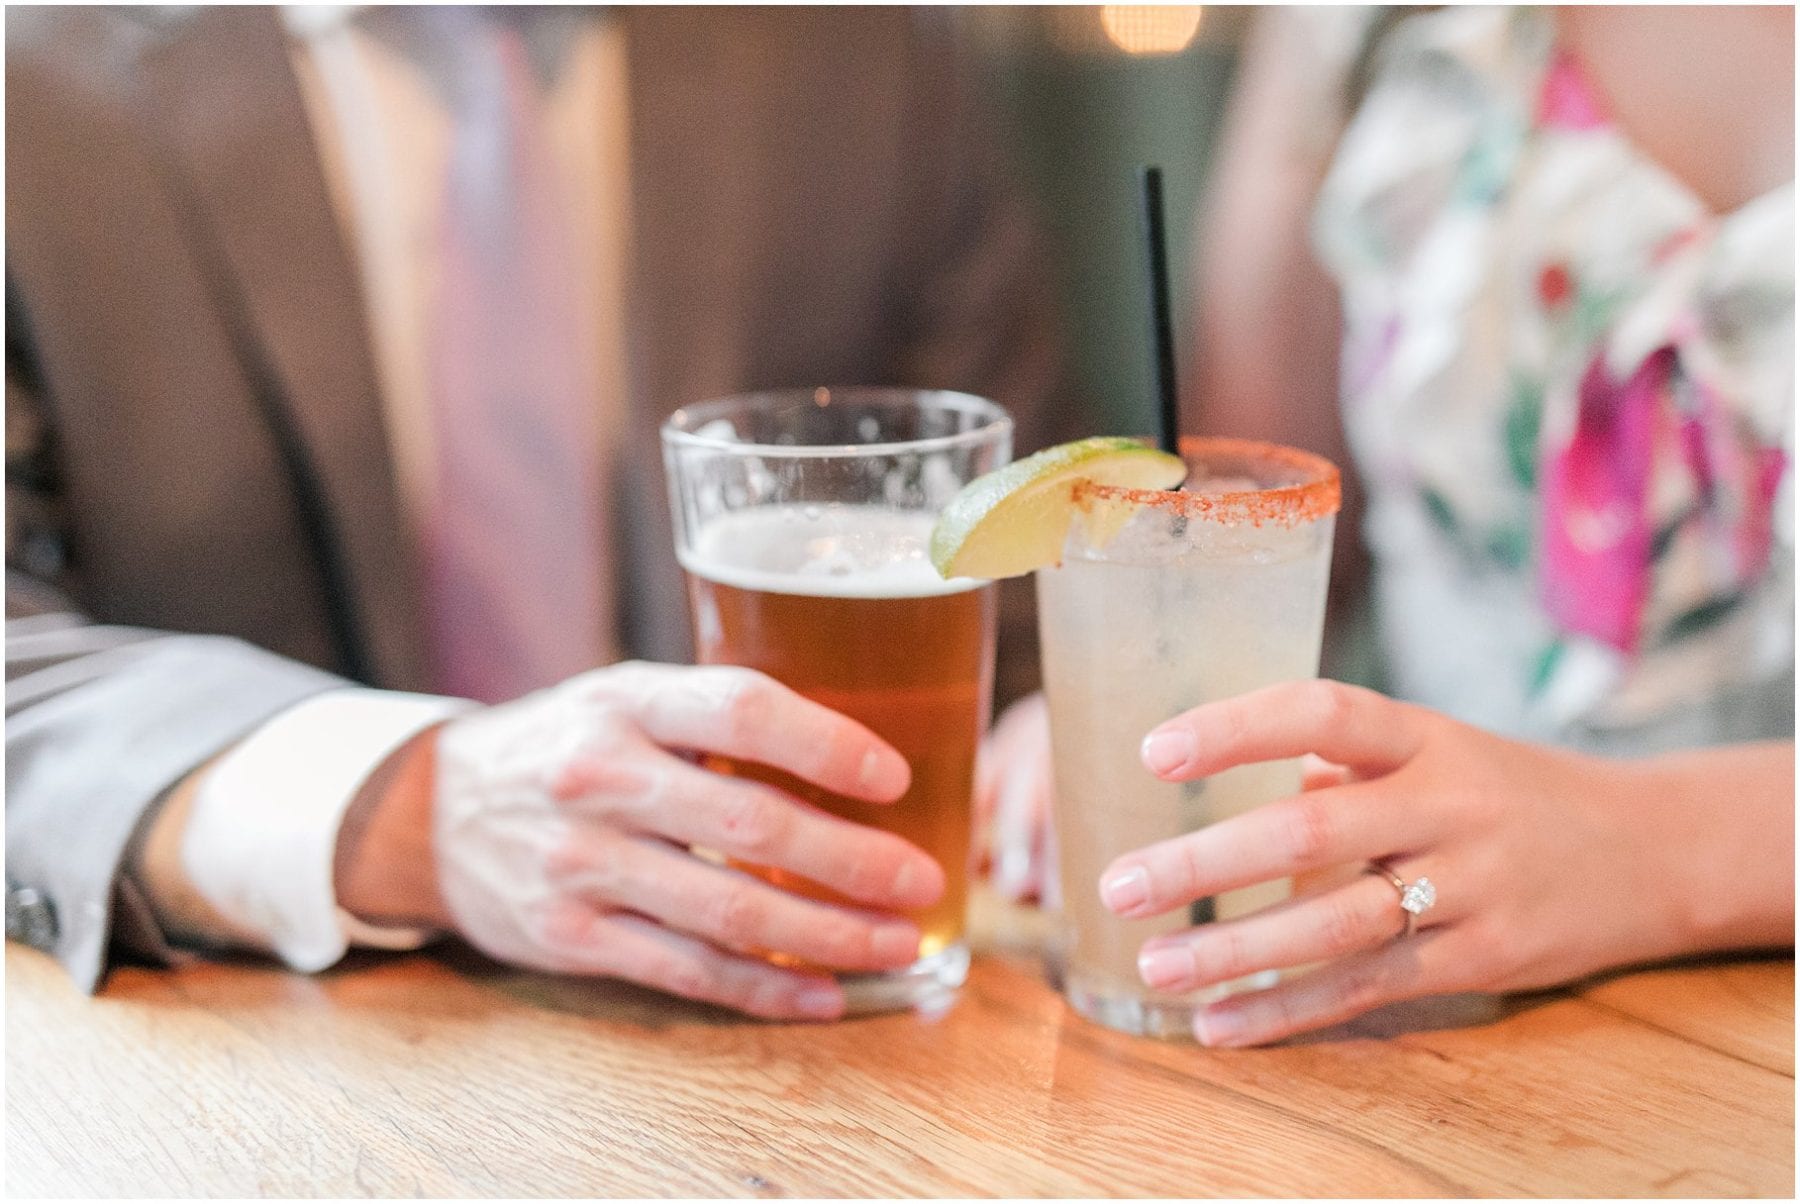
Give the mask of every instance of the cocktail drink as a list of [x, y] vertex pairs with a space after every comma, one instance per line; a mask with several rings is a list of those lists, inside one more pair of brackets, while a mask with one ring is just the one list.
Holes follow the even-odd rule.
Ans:
[[1268, 883], [1201, 901], [1188, 910], [1146, 920], [1121, 920], [1099, 902], [1098, 883], [1104, 867], [1121, 854], [1185, 833], [1300, 790], [1299, 766], [1292, 762], [1244, 766], [1190, 784], [1165, 783], [1148, 774], [1138, 757], [1141, 741], [1152, 728], [1196, 706], [1278, 682], [1316, 676], [1338, 492], [1338, 472], [1328, 461], [1297, 450], [1230, 440], [1195, 439], [1181, 445], [1191, 475], [1181, 491], [1135, 489], [1081, 482], [1074, 487], [1074, 510], [1060, 564], [1037, 571], [1043, 673], [1051, 718], [1062, 917], [1061, 969], [1064, 995], [1076, 1011], [1109, 1027], [1157, 1036], [1188, 1037], [1194, 1010], [1222, 994], [1256, 984], [1245, 980], [1186, 995], [1161, 995], [1147, 989], [1136, 970], [1140, 946], [1153, 936], [1248, 913], [1287, 896], [1287, 882]]
[[[961, 984], [969, 962], [964, 938], [975, 752], [990, 708], [996, 601], [993, 587], [979, 580], [940, 578], [925, 554], [938, 510], [969, 480], [1008, 461], [1012, 423], [995, 404], [963, 394], [874, 389], [834, 389], [757, 394], [687, 407], [664, 426], [664, 443], [680, 558], [686, 573], [699, 662], [755, 667], [820, 703], [859, 721], [891, 743], [910, 762], [912, 786], [897, 803], [877, 806], [833, 795], [764, 766], [713, 758], [710, 767], [777, 785], [841, 817], [896, 833], [934, 856], [946, 872], [947, 888], [939, 904], [911, 916], [922, 932], [920, 961], [906, 971], [842, 977], [852, 1012], [909, 1006]], [[745, 867], [784, 888], [814, 898], [845, 901], [810, 879], [766, 867]], [[799, 964], [779, 950], [769, 950], [772, 959]]]

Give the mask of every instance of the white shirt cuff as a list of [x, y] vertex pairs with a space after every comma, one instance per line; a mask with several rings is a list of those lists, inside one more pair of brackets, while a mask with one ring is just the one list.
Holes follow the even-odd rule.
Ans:
[[431, 935], [415, 929], [381, 929], [358, 921], [336, 906], [334, 864], [338, 832], [349, 805], [370, 775], [399, 747], [426, 728], [475, 707], [466, 700], [350, 687], [315, 696], [274, 717], [221, 758], [203, 779], [181, 839], [181, 865], [192, 886], [230, 924], [235, 941], [274, 952], [296, 970], [314, 972], [339, 961], [351, 941], [388, 948], [415, 948]]

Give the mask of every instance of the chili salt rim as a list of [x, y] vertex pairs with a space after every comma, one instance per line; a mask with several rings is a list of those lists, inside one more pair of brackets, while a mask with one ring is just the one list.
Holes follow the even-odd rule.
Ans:
[[1206, 493], [1132, 488], [1099, 484], [1087, 479], [1076, 481], [1073, 497], [1078, 506], [1090, 498], [1159, 507], [1172, 513], [1228, 524], [1276, 522], [1289, 527], [1337, 513], [1341, 503], [1341, 479], [1339, 469], [1328, 459], [1299, 449], [1258, 441], [1219, 437], [1188, 437], [1180, 439], [1182, 457], [1191, 462], [1216, 455], [1268, 462], [1296, 470], [1307, 478], [1299, 483], [1262, 489]]

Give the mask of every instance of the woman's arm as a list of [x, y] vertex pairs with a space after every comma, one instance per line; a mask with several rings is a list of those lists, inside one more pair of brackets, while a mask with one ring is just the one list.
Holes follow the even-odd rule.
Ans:
[[1646, 811], [1661, 822], [1662, 830], [1646, 833], [1664, 849], [1670, 896], [1682, 904], [1675, 916], [1678, 953], [1793, 944], [1795, 903], [1794, 852], [1795, 748], [1792, 741], [1681, 751], [1641, 762], [1630, 770], [1649, 803]]
[[[1349, 113], [1349, 74], [1365, 35], [1367, 13], [1302, 8], [1263, 10], [1249, 36], [1221, 146], [1219, 165], [1208, 185], [1197, 231], [1192, 369], [1184, 403], [1187, 429], [1306, 447], [1348, 467], [1349, 459], [1337, 408], [1340, 319], [1336, 287], [1312, 255], [1309, 230], [1317, 194]], [[1365, 562], [1359, 537], [1360, 497], [1352, 474], [1345, 473], [1344, 507], [1333, 562], [1333, 597], [1349, 598], [1363, 581]]]

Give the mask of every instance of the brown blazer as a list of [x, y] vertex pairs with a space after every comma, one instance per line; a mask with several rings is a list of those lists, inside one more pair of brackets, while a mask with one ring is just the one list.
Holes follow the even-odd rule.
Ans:
[[[179, 777], [279, 709], [344, 677], [400, 689], [424, 687], [416, 567], [405, 540], [354, 262], [333, 212], [276, 13], [269, 8], [210, 8], [175, 19], [111, 9], [13, 9], [7, 20], [8, 933], [56, 950], [86, 985], [101, 972], [116, 870], [147, 807]], [[1051, 438], [1044, 409], [1056, 376], [1047, 275], [1036, 237], [972, 106], [970, 80], [940, 15], [904, 10], [624, 8], [631, 72], [634, 237], [629, 414], [613, 508], [622, 646], [634, 655], [684, 660], [689, 650], [655, 432], [679, 404], [753, 387], [894, 382], [992, 395], [1016, 411], [1022, 450]], [[124, 882], [125, 917], [135, 931], [148, 921]]]

